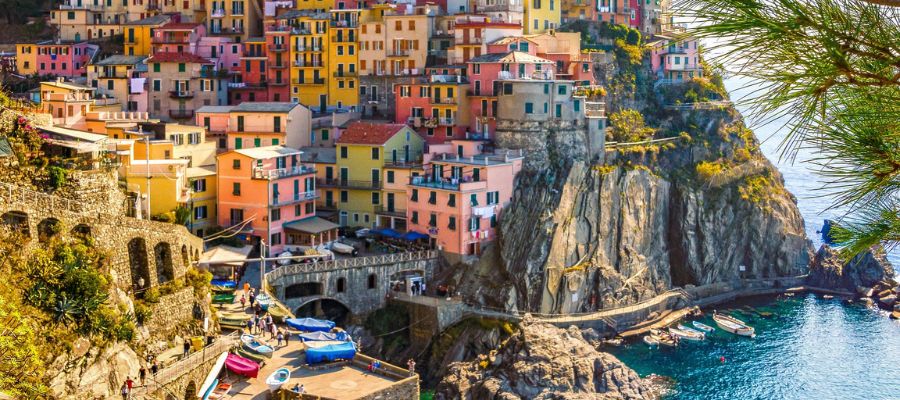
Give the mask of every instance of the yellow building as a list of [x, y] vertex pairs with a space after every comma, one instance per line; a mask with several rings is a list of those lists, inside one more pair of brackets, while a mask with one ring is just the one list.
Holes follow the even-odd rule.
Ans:
[[381, 190], [383, 186], [383, 173], [386, 164], [391, 160], [410, 160], [418, 158], [423, 152], [425, 142], [419, 135], [405, 124], [397, 124], [354, 122], [343, 131], [338, 141], [336, 158], [337, 176], [320, 181], [319, 188], [336, 190], [338, 194], [337, 203], [339, 210], [339, 224], [346, 226], [356, 226], [375, 227], [377, 223], [376, 213], [380, 210], [385, 197]]
[[121, 1], [91, 2], [80, 0], [66, 0], [60, 3], [57, 9], [51, 10], [50, 17], [51, 24], [56, 28], [59, 40], [80, 42], [86, 40], [109, 37], [122, 33], [123, 24], [128, 21], [128, 6]]
[[329, 44], [327, 61], [329, 74], [329, 104], [339, 108], [355, 107], [359, 104], [358, 77], [358, 26], [359, 10], [332, 10], [329, 26]]
[[[231, 38], [233, 42], [242, 42], [248, 38], [262, 36], [262, 11], [259, 3], [255, 0], [235, 0], [231, 1], [209, 1], [209, 6], [204, 9], [208, 36], [221, 36]], [[203, 18], [204, 14], [198, 13], [197, 18]]]
[[293, 102], [298, 102], [317, 111], [326, 109], [329, 104], [328, 66], [327, 62], [329, 46], [328, 30], [331, 16], [327, 13], [298, 10], [294, 10], [277, 17], [278, 24], [292, 27], [289, 41], [291, 66], [290, 76], [291, 82], [290, 96]]
[[148, 100], [148, 94], [144, 87], [143, 81], [133, 79], [145, 76], [147, 71], [146, 56], [113, 55], [89, 65], [87, 69], [87, 80], [91, 86], [97, 89], [97, 93], [106, 97], [114, 99], [119, 106], [118, 111], [134, 111], [147, 110]]
[[560, 24], [562, 7], [561, 0], [524, 0], [524, 21], [523, 26], [525, 34], [529, 34], [542, 33], [552, 29], [557, 29]]
[[210, 166], [192, 167], [187, 168], [187, 175], [190, 192], [189, 202], [188, 206], [192, 211], [188, 226], [189, 230], [198, 236], [203, 237], [206, 231], [212, 226], [216, 225], [217, 215], [216, 205], [217, 203], [217, 178], [215, 165]]
[[16, 44], [16, 65], [18, 74], [25, 75], [30, 75], [37, 72], [37, 46], [32, 43], [27, 44]]
[[152, 46], [152, 29], [160, 27], [171, 21], [171, 16], [162, 14], [126, 23], [123, 28], [124, 44], [124, 54], [132, 56], [147, 56], [151, 54]]
[[310, 11], [323, 12], [327, 12], [334, 7], [334, 1], [326, 0], [294, 0], [295, 5], [295, 9], [299, 10]]

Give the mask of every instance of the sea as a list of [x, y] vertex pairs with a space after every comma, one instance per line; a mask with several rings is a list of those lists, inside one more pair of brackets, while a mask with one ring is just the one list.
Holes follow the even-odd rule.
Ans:
[[[754, 326], [758, 336], [752, 339], [737, 336], [718, 330], [701, 343], [684, 342], [677, 348], [652, 349], [640, 341], [618, 348], [607, 349], [643, 376], [657, 374], [671, 379], [671, 388], [665, 399], [844, 399], [877, 400], [900, 399], [900, 321], [890, 320], [884, 311], [867, 308], [858, 302], [852, 304], [811, 294], [792, 297], [764, 297], [745, 299], [719, 306], [721, 311], [730, 313]], [[778, 167], [784, 177], [786, 188], [795, 195], [806, 224], [807, 234], [817, 249], [822, 242], [819, 232], [825, 219], [840, 219], [846, 210], [832, 207], [833, 195], [811, 162], [814, 149], [800, 149], [794, 157], [782, 157], [782, 144], [786, 135], [784, 117], [766, 124], [754, 119], [752, 112], [741, 100], [753, 97], [758, 89], [737, 78], [729, 78], [724, 82], [732, 98], [761, 143], [762, 152]], [[900, 266], [900, 254], [896, 250], [887, 256], [895, 266]], [[702, 322], [714, 326], [711, 318], [705, 317]]]

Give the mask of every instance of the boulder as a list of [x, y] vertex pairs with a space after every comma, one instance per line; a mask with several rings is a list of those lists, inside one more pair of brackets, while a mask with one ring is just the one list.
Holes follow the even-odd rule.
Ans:
[[887, 259], [882, 246], [876, 246], [863, 253], [859, 254], [846, 263], [842, 262], [838, 251], [827, 245], [822, 245], [816, 254], [810, 268], [806, 283], [808, 285], [838, 290], [855, 291], [867, 297], [871, 296], [873, 292], [880, 293], [897, 285], [893, 281], [894, 271], [893, 267]]
[[879, 303], [885, 307], [889, 309], [890, 309], [896, 304], [897, 300], [897, 296], [892, 294], [887, 296], [881, 297], [879, 299]]
[[900, 311], [895, 310], [895, 311], [892, 312], [890, 316], [891, 319], [900, 320]]

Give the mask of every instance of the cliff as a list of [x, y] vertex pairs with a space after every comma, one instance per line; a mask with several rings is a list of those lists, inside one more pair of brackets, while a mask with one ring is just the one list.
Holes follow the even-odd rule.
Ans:
[[452, 363], [435, 391], [435, 399], [465, 399], [469, 400], [506, 399], [636, 399], [656, 398], [657, 394], [650, 380], [641, 378], [612, 355], [599, 352], [583, 338], [577, 327], [564, 330], [545, 324], [535, 323], [527, 319], [521, 325], [521, 330], [500, 346], [499, 350], [477, 361]]
[[645, 105], [641, 112], [660, 137], [670, 137], [670, 141], [632, 146], [607, 145], [606, 153], [598, 158], [586, 153], [582, 131], [548, 128], [539, 137], [527, 137], [498, 124], [497, 146], [527, 149], [526, 169], [519, 175], [514, 200], [504, 211], [499, 239], [477, 264], [460, 268], [455, 280], [469, 301], [496, 307], [544, 313], [574, 313], [627, 304], [646, 299], [676, 286], [701, 285], [738, 279], [800, 275], [806, 271], [811, 253], [795, 198], [784, 189], [782, 176], [759, 151], [759, 144], [740, 116], [726, 101], [707, 107], [666, 107], [677, 102], [678, 93], [646, 94], [628, 103]]

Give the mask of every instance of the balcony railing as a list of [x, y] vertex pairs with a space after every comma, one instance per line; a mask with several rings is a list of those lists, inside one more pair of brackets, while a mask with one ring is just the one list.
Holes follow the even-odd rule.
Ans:
[[184, 44], [189, 43], [189, 37], [185, 36], [166, 36], [158, 37], [154, 36], [152, 39], [152, 43], [159, 44]]
[[479, 45], [484, 43], [484, 38], [480, 37], [464, 37], [461, 43], [459, 44], [466, 45]]
[[243, 82], [228, 82], [227, 86], [231, 89], [262, 89], [268, 86], [267, 82], [257, 82], [253, 83]]
[[350, 180], [321, 178], [316, 180], [319, 187], [330, 187], [354, 189], [380, 189], [382, 185], [380, 181], [372, 181]]
[[[485, 180], [476, 180], [470, 175], [460, 177], [452, 178], [439, 178], [435, 179], [430, 176], [411, 176], [409, 180], [410, 185], [415, 186], [447, 190], [462, 191], [487, 188]], [[429, 199], [420, 197], [419, 201], [427, 202]]]
[[194, 110], [169, 110], [169, 116], [174, 119], [192, 119], [194, 116]]
[[375, 213], [381, 215], [395, 216], [404, 217], [406, 216], [406, 209], [399, 208], [395, 206], [379, 205], [375, 205]]
[[288, 65], [287, 62], [283, 62], [281, 63], [277, 63], [269, 65], [269, 68], [272, 69], [282, 69], [287, 68]]
[[456, 99], [451, 97], [446, 97], [448, 98], [431, 98], [430, 101], [431, 104], [436, 104], [453, 105], [457, 104], [457, 100]]
[[317, 199], [318, 195], [316, 191], [312, 191], [308, 192], [296, 193], [294, 195], [287, 198], [283, 198], [282, 196], [278, 195], [274, 196], [271, 200], [271, 205], [287, 205], [298, 202], [309, 201]]
[[174, 91], [170, 91], [170, 97], [173, 98], [193, 98], [195, 94], [194, 93], [193, 91], [181, 90], [172, 90]]
[[323, 67], [323, 62], [320, 60], [308, 61], [298, 60], [297, 60], [292, 63], [296, 67], [310, 67], [319, 68]]
[[270, 51], [275, 52], [283, 52], [288, 50], [288, 46], [285, 44], [277, 43], [279, 44], [273, 44], [268, 47]]
[[334, 27], [338, 27], [355, 28], [358, 26], [358, 21], [354, 20], [331, 20], [330, 22], [330, 26]]
[[318, 45], [297, 45], [299, 46], [294, 46], [295, 51], [300, 52], [320, 52], [322, 51], [320, 46]]
[[224, 9], [213, 9], [211, 13], [210, 12], [210, 17], [215, 18], [221, 18], [225, 17], [226, 14]]
[[271, 180], [294, 176], [310, 174], [315, 174], [315, 169], [304, 166], [296, 166], [292, 167], [266, 170], [267, 169], [253, 168], [253, 179], [266, 179]]
[[384, 167], [387, 168], [417, 168], [422, 166], [422, 159], [414, 160], [409, 160], [409, 161], [402, 159], [398, 159], [396, 160], [389, 160], [385, 162]]
[[437, 118], [438, 122], [438, 125], [445, 126], [452, 126], [456, 123], [454, 118]]
[[275, 81], [269, 82], [267, 83], [271, 86], [283, 86], [288, 84], [288, 81], [284, 80], [277, 80]]
[[325, 79], [323, 78], [317, 78], [319, 79], [305, 80], [300, 80], [298, 79], [293, 81], [293, 84], [300, 85], [324, 85], [325, 83]]
[[408, 49], [394, 49], [387, 53], [388, 58], [389, 57], [406, 57], [410, 55], [410, 50]]
[[358, 72], [354, 71], [337, 71], [335, 72], [334, 72], [333, 76], [338, 78], [343, 77], [356, 77]]
[[341, 43], [353, 43], [355, 42], [354, 38], [349, 36], [350, 35], [343, 36], [345, 35], [333, 35], [331, 36], [331, 40], [332, 42]]

